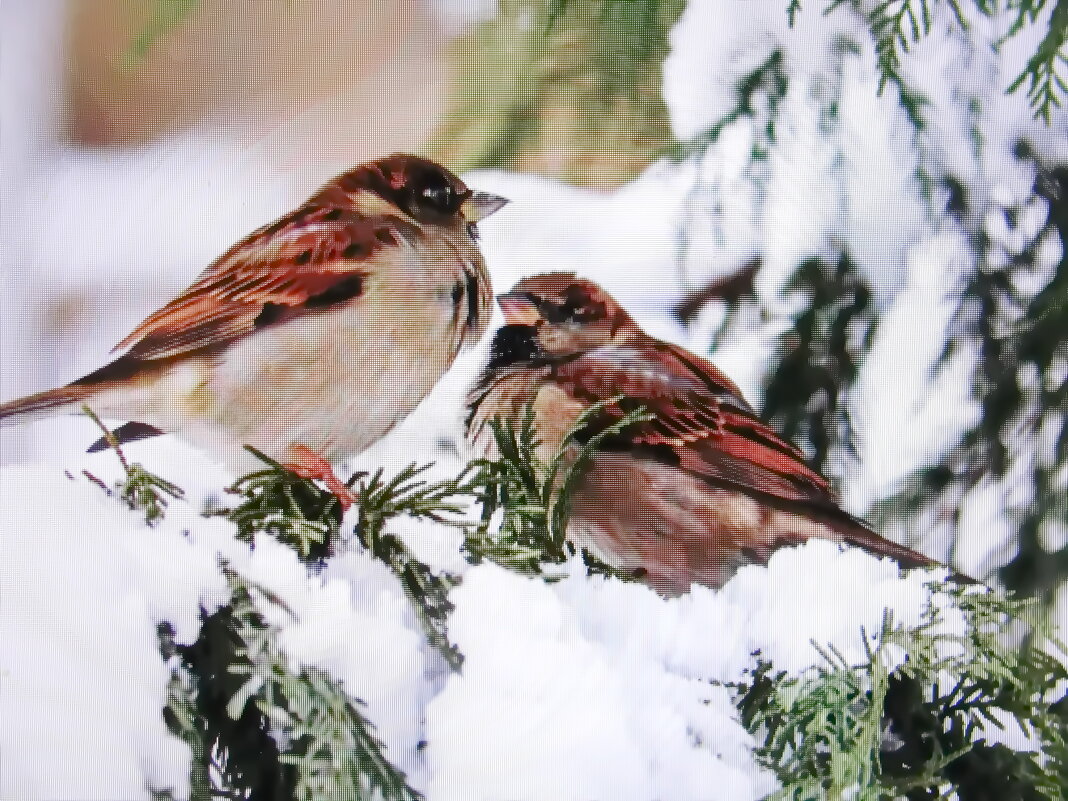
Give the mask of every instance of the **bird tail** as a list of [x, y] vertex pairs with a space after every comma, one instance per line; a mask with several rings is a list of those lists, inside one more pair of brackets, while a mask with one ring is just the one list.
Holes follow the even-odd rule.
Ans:
[[76, 413], [80, 408], [80, 404], [94, 394], [95, 387], [74, 384], [30, 395], [0, 404], [0, 425], [20, 424], [51, 416]]
[[[885, 538], [877, 534], [861, 521], [851, 516], [844, 516], [839, 520], [835, 520], [832, 525], [841, 535], [844, 543], [860, 548], [874, 555], [890, 557], [906, 568], [931, 568], [946, 567], [946, 565], [919, 552]], [[949, 578], [959, 583], [978, 584], [977, 580], [950, 568]]]

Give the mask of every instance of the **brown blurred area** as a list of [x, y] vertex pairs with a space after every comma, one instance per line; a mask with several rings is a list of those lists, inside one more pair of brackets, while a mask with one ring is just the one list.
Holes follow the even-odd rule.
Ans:
[[[206, 124], [251, 147], [259, 147], [275, 164], [315, 171], [340, 168], [384, 152], [419, 149], [434, 128], [442, 111], [447, 84], [444, 52], [448, 37], [423, 1], [410, 0], [69, 0], [66, 33], [67, 136], [73, 143], [96, 147], [123, 147], [142, 144], [189, 127]], [[151, 36], [161, 10], [188, 6], [188, 13]]]
[[[604, 189], [636, 176], [671, 140], [658, 87], [667, 31], [682, 5], [667, 1], [655, 20], [603, 19], [591, 0], [571, 0], [563, 17], [550, 26], [544, 0], [500, 0], [495, 19], [448, 27], [425, 0], [67, 0], [66, 88], [67, 136], [75, 144], [103, 148], [136, 146], [194, 126], [209, 126], [305, 183], [374, 156], [400, 150], [423, 152], [458, 169], [500, 167], [534, 172]], [[658, 31], [652, 48], [635, 51], [635, 40], [648, 34], [646, 22]], [[465, 0], [450, 0], [462, 12]]]

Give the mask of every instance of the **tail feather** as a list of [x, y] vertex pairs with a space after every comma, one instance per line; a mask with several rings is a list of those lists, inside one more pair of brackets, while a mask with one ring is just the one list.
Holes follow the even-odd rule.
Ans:
[[[835, 528], [842, 535], [844, 543], [860, 548], [874, 555], [890, 557], [906, 568], [932, 568], [947, 567], [946, 565], [919, 552], [885, 538], [877, 534], [861, 521], [849, 516], [835, 522]], [[975, 579], [950, 568], [949, 578], [959, 583], [972, 584], [980, 583]]]
[[75, 384], [41, 392], [0, 404], [0, 425], [19, 424], [47, 417], [78, 412], [81, 403], [88, 399], [94, 392], [94, 387]]

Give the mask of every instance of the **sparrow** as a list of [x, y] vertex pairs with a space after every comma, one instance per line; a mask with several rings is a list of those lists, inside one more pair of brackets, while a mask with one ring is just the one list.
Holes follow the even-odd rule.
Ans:
[[732, 381], [705, 358], [651, 336], [601, 287], [572, 273], [549, 273], [524, 279], [497, 299], [506, 320], [492, 340], [489, 360], [467, 399], [466, 433], [469, 443], [492, 459], [497, 455], [490, 422], [495, 416], [516, 424], [530, 405], [538, 441], [538, 458], [546, 464], [559, 451], [579, 417], [597, 403], [605, 404], [564, 449], [565, 459], [575, 460], [582, 446], [633, 410], [643, 409], [650, 417], [600, 441], [574, 492], [566, 537], [613, 567], [639, 577], [665, 595], [686, 592], [694, 582], [719, 589], [741, 565], [766, 563], [774, 550], [816, 537], [859, 547], [878, 556], [890, 556], [905, 567], [940, 567], [937, 561], [876, 535], [865, 523], [841, 509], [827, 480], [806, 464], [800, 451], [763, 422]]
[[477, 223], [503, 206], [505, 198], [473, 191], [446, 168], [418, 156], [396, 154], [357, 166], [326, 183], [298, 208], [253, 232], [219, 257], [180, 295], [147, 318], [115, 347], [123, 353], [101, 368], [65, 386], [0, 404], [0, 423], [80, 411], [84, 403], [101, 416], [131, 421], [114, 432], [120, 443], [165, 433], [176, 434], [219, 458], [240, 475], [257, 464], [244, 445], [250, 445], [308, 477], [323, 480], [346, 504], [352, 501], [332, 471], [329, 461], [361, 452], [402, 421], [429, 392], [463, 347], [482, 338], [493, 306], [490, 280], [478, 243]]

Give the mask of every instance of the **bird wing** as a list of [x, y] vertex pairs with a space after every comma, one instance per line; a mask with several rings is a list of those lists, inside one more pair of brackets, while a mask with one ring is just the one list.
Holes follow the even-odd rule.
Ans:
[[712, 364], [676, 346], [654, 340], [631, 347], [619, 346], [598, 348], [555, 368], [554, 377], [564, 390], [585, 404], [620, 396], [591, 422], [590, 435], [606, 428], [637, 407], [643, 407], [653, 418], [633, 425], [601, 445], [606, 449], [627, 451], [676, 466], [713, 484], [742, 488], [785, 500], [830, 509], [839, 509], [827, 481], [805, 464], [802, 454], [759, 419], [733, 383]]
[[369, 261], [384, 247], [396, 244], [401, 228], [412, 225], [388, 215], [366, 216], [345, 208], [314, 205], [307, 205], [258, 230], [229, 250], [208, 268], [183, 293], [138, 325], [115, 349], [128, 348], [127, 356], [137, 359], [161, 359], [224, 345], [263, 326], [359, 297], [363, 290], [364, 280], [371, 271]]

